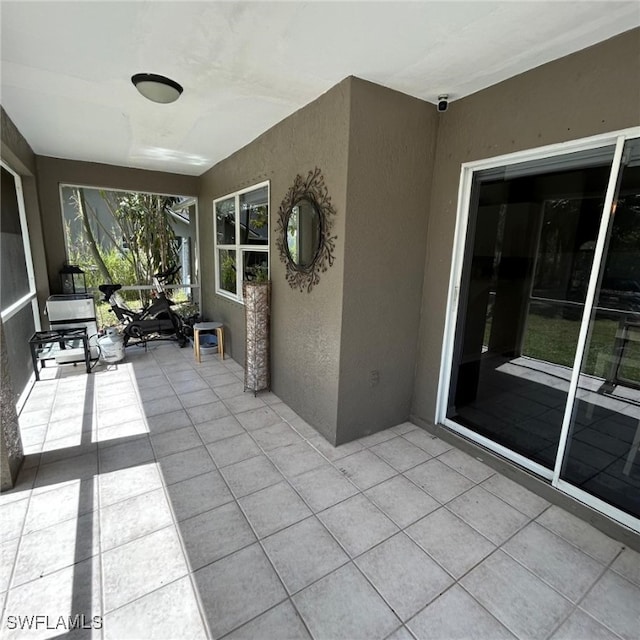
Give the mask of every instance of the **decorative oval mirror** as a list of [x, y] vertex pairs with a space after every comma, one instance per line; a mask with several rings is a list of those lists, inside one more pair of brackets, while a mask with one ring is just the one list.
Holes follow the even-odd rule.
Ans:
[[336, 237], [330, 235], [332, 216], [337, 215], [329, 196], [320, 169], [316, 168], [308, 174], [306, 180], [300, 175], [296, 176], [293, 186], [289, 189], [279, 209], [277, 243], [281, 260], [286, 264], [286, 277], [291, 287], [309, 291], [319, 282], [320, 273], [325, 271], [333, 264]]
[[305, 198], [298, 201], [291, 209], [288, 216], [286, 232], [288, 258], [296, 265], [300, 267], [308, 267], [313, 263], [320, 245], [321, 229], [320, 216], [314, 202]]

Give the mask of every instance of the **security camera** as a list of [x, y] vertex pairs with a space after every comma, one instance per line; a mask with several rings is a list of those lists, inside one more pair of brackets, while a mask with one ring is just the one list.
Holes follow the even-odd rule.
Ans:
[[437, 109], [438, 112], [445, 112], [448, 108], [448, 95], [444, 94], [446, 95], [442, 95], [438, 96]]

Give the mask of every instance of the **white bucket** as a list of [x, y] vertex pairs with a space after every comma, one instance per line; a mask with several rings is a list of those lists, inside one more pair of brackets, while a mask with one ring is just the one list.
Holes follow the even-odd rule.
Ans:
[[116, 329], [111, 328], [106, 330], [106, 335], [99, 338], [98, 343], [101, 353], [101, 360], [110, 364], [119, 362], [123, 360], [125, 356], [125, 351], [123, 338]]

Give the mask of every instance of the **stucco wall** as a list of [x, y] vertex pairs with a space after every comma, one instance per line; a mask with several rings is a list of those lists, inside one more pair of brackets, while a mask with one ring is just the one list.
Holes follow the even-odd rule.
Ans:
[[16, 396], [13, 389], [8, 361], [4, 328], [1, 319], [0, 322], [0, 427], [0, 492], [12, 488], [19, 469], [24, 457], [23, 449], [16, 410]]
[[2, 159], [6, 162], [11, 165], [14, 170], [21, 174], [25, 174], [34, 175], [36, 170], [36, 159], [35, 154], [26, 140], [19, 131], [3, 107], [0, 107], [0, 115]]
[[345, 442], [399, 423], [409, 418], [416, 358], [429, 199], [438, 121], [436, 109], [428, 103], [362, 80], [354, 79], [352, 83], [346, 223], [344, 281], [337, 442]]
[[[272, 285], [271, 340], [272, 388], [275, 393], [333, 442], [336, 430], [341, 333], [348, 139], [349, 133], [349, 101], [351, 82], [348, 78], [201, 176], [199, 201], [202, 280], [207, 285], [203, 292], [203, 309], [208, 318], [225, 323], [225, 348], [237, 362], [244, 362], [244, 306], [214, 294], [213, 199], [266, 180], [270, 180], [270, 261]], [[329, 193], [337, 212], [333, 233], [337, 235], [335, 264], [321, 276], [319, 284], [309, 293], [292, 289], [285, 280], [285, 266], [280, 260], [275, 244], [278, 208], [298, 172], [304, 176], [316, 167], [322, 170]]]
[[50, 288], [53, 293], [59, 293], [59, 272], [66, 260], [64, 236], [59, 188], [60, 183], [66, 184], [174, 195], [196, 196], [198, 191], [198, 177], [108, 165], [37, 156], [36, 161], [39, 196], [42, 210], [42, 226], [46, 239], [46, 259]]
[[426, 248], [425, 275], [419, 350], [412, 414], [418, 420], [434, 422], [449, 278], [456, 218], [457, 196], [462, 163], [640, 125], [640, 29], [635, 29], [590, 48], [542, 66], [452, 104], [440, 120]]

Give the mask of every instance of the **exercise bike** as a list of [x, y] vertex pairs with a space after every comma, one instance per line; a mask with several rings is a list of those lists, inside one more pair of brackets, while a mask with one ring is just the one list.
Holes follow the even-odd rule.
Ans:
[[122, 284], [101, 284], [98, 288], [104, 296], [104, 301], [110, 304], [111, 310], [123, 325], [123, 339], [125, 347], [131, 344], [145, 344], [150, 341], [176, 339], [181, 348], [187, 344], [188, 340], [184, 320], [171, 307], [175, 304], [166, 294], [164, 286], [179, 270], [181, 266], [175, 266], [165, 271], [153, 275], [154, 291], [154, 298], [150, 304], [137, 313], [129, 308], [117, 292], [122, 288]]

